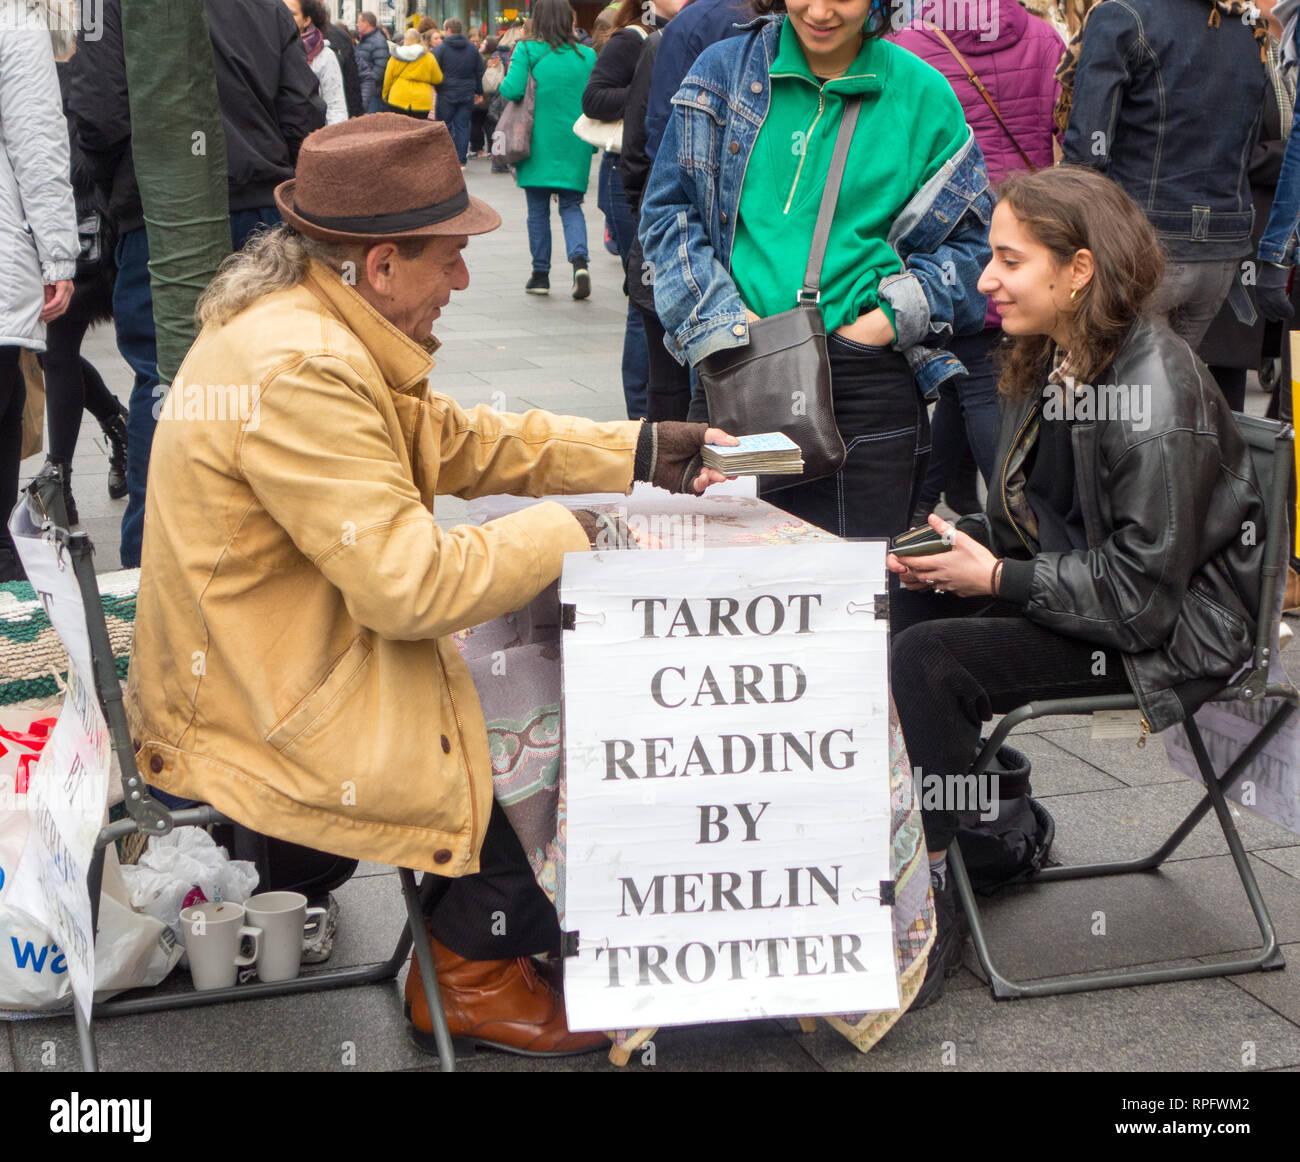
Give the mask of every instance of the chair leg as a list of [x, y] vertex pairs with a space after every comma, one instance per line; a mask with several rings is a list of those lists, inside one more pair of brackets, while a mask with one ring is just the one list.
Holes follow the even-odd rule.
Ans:
[[441, 1072], [455, 1072], [455, 1056], [438, 986], [430, 944], [426, 934], [422, 896], [423, 883], [417, 887], [413, 871], [403, 868], [398, 870], [408, 916], [408, 930], [413, 943], [437, 1048]]
[[80, 1008], [74, 1004], [74, 1018], [78, 1039], [83, 1071], [89, 1073], [98, 1073], [97, 1050], [91, 1020], [83, 1017]]

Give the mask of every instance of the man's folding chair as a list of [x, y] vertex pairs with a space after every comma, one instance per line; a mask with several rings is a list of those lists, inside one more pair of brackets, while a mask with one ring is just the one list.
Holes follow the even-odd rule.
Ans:
[[[164, 836], [179, 826], [204, 826], [234, 822], [208, 804], [173, 811], [152, 797], [137, 767], [93, 565], [93, 546], [85, 532], [68, 532], [60, 480], [53, 479], [29, 485], [25, 498], [34, 519], [65, 553], [80, 587], [95, 673], [96, 694], [109, 729], [112, 747], [120, 766], [127, 819], [108, 824], [98, 832], [88, 880], [93, 926], [97, 934], [104, 857], [106, 846], [127, 835]], [[398, 873], [408, 918], [391, 957], [380, 963], [344, 969], [313, 971], [286, 982], [251, 983], [223, 989], [128, 996], [94, 1003], [89, 1021], [76, 1008], [75, 1019], [84, 1070], [97, 1071], [97, 1054], [92, 1023], [97, 1018], [193, 1007], [263, 997], [348, 987], [394, 980], [413, 943], [443, 1072], [454, 1071], [455, 1057], [441, 999], [423, 916], [451, 883], [443, 877], [425, 874], [417, 885], [414, 871], [402, 867]]]
[[[1294, 441], [1293, 428], [1275, 422], [1238, 415], [1238, 424], [1251, 448], [1257, 477], [1268, 500], [1261, 609], [1252, 661], [1245, 675], [1209, 700], [1255, 702], [1265, 699], [1279, 699], [1278, 707], [1222, 775], [1216, 773], [1195, 720], [1190, 714], [1183, 723], [1207, 794], [1158, 849], [1144, 858], [1117, 862], [1043, 868], [1029, 879], [1034, 884], [1156, 871], [1213, 807], [1261, 934], [1262, 944], [1253, 954], [1217, 957], [1195, 965], [1109, 970], [1019, 982], [1009, 979], [994, 964], [971, 883], [956, 841], [949, 849], [949, 862], [977, 953], [996, 1000], [1063, 994], [1283, 968], [1285, 964], [1275, 932], [1228, 807], [1224, 794], [1296, 711], [1300, 696], [1294, 683], [1268, 681], [1271, 647], [1278, 630], [1277, 614], [1289, 556], [1288, 486]], [[1082, 715], [1104, 710], [1135, 710], [1140, 707], [1134, 694], [1046, 700], [1020, 706], [1001, 719], [971, 771], [981, 776], [1011, 731], [1025, 721], [1051, 715]]]

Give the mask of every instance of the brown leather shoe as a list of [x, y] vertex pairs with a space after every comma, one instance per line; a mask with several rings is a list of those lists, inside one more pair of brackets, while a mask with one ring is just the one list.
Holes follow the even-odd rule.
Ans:
[[[572, 1033], [568, 1030], [562, 994], [551, 989], [539, 976], [529, 956], [510, 960], [472, 961], [460, 957], [432, 938], [431, 946], [444, 1009], [453, 1040], [470, 1047], [483, 1046], [527, 1056], [550, 1057], [581, 1054], [607, 1048], [611, 1043], [604, 1033]], [[432, 1054], [437, 1051], [417, 961], [413, 952], [404, 995], [412, 1025], [412, 1038], [417, 1047]]]

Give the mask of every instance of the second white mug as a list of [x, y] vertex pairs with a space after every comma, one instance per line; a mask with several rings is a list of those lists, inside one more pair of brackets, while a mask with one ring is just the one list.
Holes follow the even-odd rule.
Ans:
[[[255, 895], [246, 900], [244, 906], [250, 922], [261, 929], [262, 935], [256, 961], [257, 975], [262, 982], [290, 981], [299, 975], [302, 952], [319, 941], [324, 932], [324, 923], [327, 909], [307, 906], [307, 896], [291, 891], [277, 891]], [[309, 937], [304, 931], [311, 917], [316, 919], [316, 931]]]

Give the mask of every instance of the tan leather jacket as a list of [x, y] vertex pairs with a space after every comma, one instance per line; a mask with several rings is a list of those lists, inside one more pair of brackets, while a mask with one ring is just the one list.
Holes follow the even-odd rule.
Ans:
[[583, 529], [561, 505], [542, 504], [485, 525], [441, 531], [431, 515], [435, 497], [629, 490], [639, 423], [599, 423], [537, 411], [508, 416], [480, 406], [467, 412], [427, 388], [431, 351], [404, 336], [326, 268], [314, 264], [305, 284], [266, 296], [222, 327], [205, 326], [182, 366], [165, 404], [153, 444], [128, 703], [140, 768], [150, 782], [174, 794], [200, 799], [262, 833], [341, 855], [457, 876], [476, 872], [492, 796], [486, 732], [473, 683], [449, 634], [521, 607], [559, 576], [565, 553], [588, 549]]

